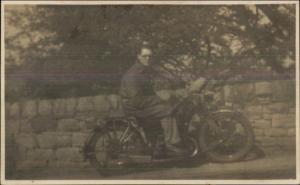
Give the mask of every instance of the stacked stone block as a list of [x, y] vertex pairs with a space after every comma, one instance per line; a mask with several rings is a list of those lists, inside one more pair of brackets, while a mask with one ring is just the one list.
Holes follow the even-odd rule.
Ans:
[[[82, 167], [90, 167], [80, 152], [89, 133], [96, 125], [98, 119], [102, 119], [106, 116], [123, 116], [120, 99], [117, 95], [99, 95], [92, 97], [87, 97], [47, 100], [33, 100], [21, 102], [7, 103], [5, 108], [6, 122], [5, 124], [7, 148], [12, 146], [7, 142], [13, 140], [15, 144], [13, 150], [7, 150], [7, 155], [12, 157], [16, 160], [14, 166], [18, 169], [26, 169], [51, 167], [55, 168]], [[295, 103], [294, 82], [286, 81], [274, 81], [270, 82], [252, 82], [231, 86], [227, 86], [224, 90], [224, 102], [228, 102], [238, 108], [242, 110], [249, 119], [253, 127], [257, 144], [263, 148], [272, 147], [280, 151], [288, 149], [295, 149]]]
[[[15, 148], [17, 155], [15, 157], [17, 169], [23, 169], [53, 167], [87, 167], [91, 166], [83, 159], [83, 156], [80, 152], [90, 132], [96, 125], [98, 119], [103, 119], [103, 117], [120, 112], [120, 108], [115, 103], [117, 97], [113, 95], [107, 96], [100, 96], [49, 100], [33, 100], [6, 104], [6, 135], [7, 139], [12, 138], [15, 142]], [[10, 156], [12, 152], [6, 154]]]
[[[254, 131], [257, 144], [264, 148], [274, 148], [278, 150], [278, 151], [295, 150], [295, 146], [296, 141], [295, 136], [296, 132], [295, 129], [296, 125], [295, 108], [295, 81], [284, 80], [282, 81], [269, 81], [259, 82], [248, 84], [248, 86], [252, 86], [254, 90], [249, 94], [248, 92], [247, 97], [252, 97], [244, 106], [240, 107], [248, 117], [252, 124]], [[234, 98], [244, 95], [247, 88], [242, 89], [244, 90], [238, 92], [239, 96], [237, 96], [237, 92], [234, 97], [227, 97], [228, 101], [233, 101], [234, 103]], [[235, 86], [228, 88], [235, 93], [236, 87]], [[235, 101], [239, 103], [239, 100]]]

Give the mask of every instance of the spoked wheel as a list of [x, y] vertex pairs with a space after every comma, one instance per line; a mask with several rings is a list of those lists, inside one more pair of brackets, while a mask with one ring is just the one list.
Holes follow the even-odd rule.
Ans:
[[125, 168], [132, 162], [130, 157], [132, 154], [140, 152], [142, 149], [142, 142], [139, 136], [132, 127], [125, 123], [110, 123], [100, 131], [95, 133], [91, 139], [90, 146], [88, 161], [103, 175], [108, 175], [125, 173], [129, 169]]
[[199, 143], [201, 148], [212, 161], [219, 162], [231, 162], [240, 160], [247, 155], [253, 146], [254, 138], [253, 131], [250, 124], [246, 117], [239, 113], [233, 112], [221, 112], [215, 114], [207, 119], [207, 121], [202, 125], [199, 137]]

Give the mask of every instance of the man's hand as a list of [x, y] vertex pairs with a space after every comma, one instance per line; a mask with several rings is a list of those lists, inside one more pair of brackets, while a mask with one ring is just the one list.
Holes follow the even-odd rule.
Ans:
[[177, 89], [176, 91], [175, 89], [175, 94], [176, 98], [182, 99], [180, 98], [186, 98], [188, 95], [188, 90], [186, 89]]
[[165, 90], [157, 91], [156, 94], [163, 100], [167, 101], [171, 99], [172, 98], [180, 99], [185, 98], [188, 96], [188, 92], [187, 89], [177, 89], [175, 90]]
[[163, 100], [168, 101], [171, 97], [173, 94], [172, 90], [161, 90], [156, 92], [157, 96], [158, 96]]
[[206, 81], [206, 79], [202, 77], [200, 77], [200, 78], [190, 83], [187, 88], [188, 92], [194, 92], [198, 91], [202, 88]]
[[200, 78], [190, 83], [186, 88], [174, 90], [161, 90], [156, 92], [157, 95], [163, 100], [167, 101], [174, 97], [179, 99], [184, 98], [186, 98], [189, 94], [190, 93], [199, 91], [203, 86], [206, 82], [207, 81], [205, 78], [201, 77]]

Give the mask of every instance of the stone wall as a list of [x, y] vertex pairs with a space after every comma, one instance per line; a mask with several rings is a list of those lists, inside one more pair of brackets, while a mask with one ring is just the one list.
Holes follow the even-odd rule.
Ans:
[[[48, 100], [34, 100], [11, 103], [6, 103], [6, 116], [5, 120], [6, 140], [6, 151], [7, 157], [14, 160], [7, 160], [7, 171], [12, 168], [15, 169], [24, 169], [52, 167], [90, 167], [90, 165], [84, 160], [80, 151], [89, 133], [96, 126], [96, 120], [108, 115], [113, 116], [118, 116], [123, 115], [119, 105], [119, 97], [115, 95], [100, 95], [93, 97], [88, 97]], [[240, 84], [232, 86], [226, 86], [222, 95], [227, 105], [230, 105], [242, 110], [249, 118], [253, 126], [256, 138], [257, 144], [263, 148], [272, 147], [280, 151], [290, 149], [295, 150], [295, 81], [273, 81], [271, 82], [250, 82], [246, 84]]]
[[279, 151], [295, 150], [296, 142], [296, 137], [295, 139], [296, 132], [295, 128], [296, 124], [296, 116], [295, 111], [296, 107], [295, 100], [295, 81], [290, 81], [286, 80], [286, 81], [259, 82], [253, 83], [241, 84], [225, 88], [225, 98], [227, 102], [232, 102], [233, 105], [242, 110], [249, 119], [253, 127], [257, 144], [263, 149], [269, 148], [273, 148]]
[[21, 102], [16, 102], [11, 104], [7, 103], [6, 108], [5, 128], [6, 132], [6, 154], [10, 159], [14, 159], [17, 161], [8, 160], [6, 165], [11, 166], [17, 169], [23, 169], [53, 167], [89, 167], [89, 164], [83, 160], [83, 156], [80, 152], [89, 133], [96, 125], [96, 120], [108, 115], [113, 116], [121, 116], [122, 112], [119, 108], [119, 97], [114, 95], [105, 96], [100, 95], [93, 97], [88, 97], [48, 100], [33, 100]]

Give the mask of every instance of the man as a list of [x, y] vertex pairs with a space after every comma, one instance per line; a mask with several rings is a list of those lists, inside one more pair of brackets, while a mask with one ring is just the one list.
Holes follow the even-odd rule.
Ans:
[[160, 99], [156, 94], [153, 88], [152, 79], [155, 74], [151, 64], [152, 64], [152, 51], [150, 47], [146, 45], [143, 45], [137, 55], [137, 60], [133, 66], [126, 72], [122, 79], [121, 83], [120, 94], [124, 101], [124, 105], [125, 113], [129, 116], [135, 116], [144, 128], [149, 139], [154, 143], [156, 143], [154, 153], [153, 152], [154, 157], [162, 157], [165, 153], [165, 148], [168, 155], [184, 155], [185, 151], [180, 146], [181, 141], [175, 119], [171, 116], [172, 106]]

